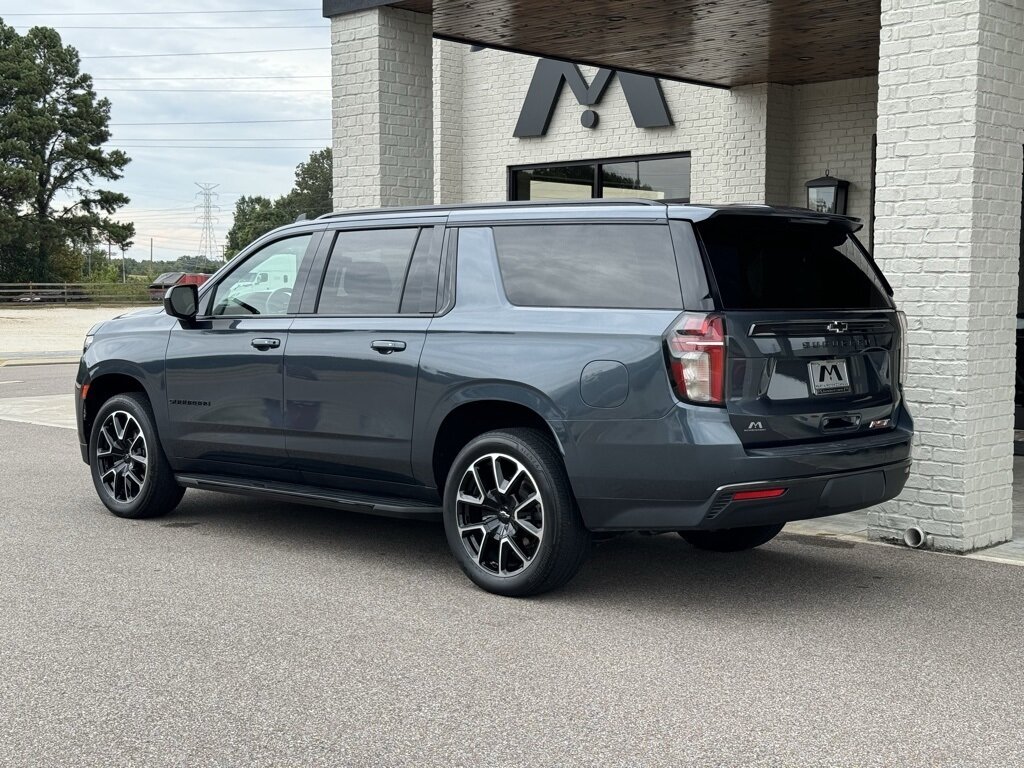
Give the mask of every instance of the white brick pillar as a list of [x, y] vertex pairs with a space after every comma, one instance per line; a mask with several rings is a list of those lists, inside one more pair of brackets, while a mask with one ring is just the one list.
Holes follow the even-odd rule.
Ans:
[[390, 7], [381, 7], [331, 18], [332, 56], [334, 203], [336, 209], [433, 203], [432, 16]]
[[434, 44], [433, 124], [434, 128], [434, 202], [438, 204], [462, 203], [463, 167], [463, 91], [464, 57], [468, 51], [468, 45], [435, 39]]
[[899, 499], [870, 512], [869, 534], [882, 539], [897, 538], [908, 525], [917, 524], [934, 537], [935, 547], [961, 553], [1011, 539], [1012, 440], [1016, 310], [1021, 206], [1022, 144], [1024, 140], [1024, 6], [1019, 0], [971, 0], [935, 3], [930, 0], [883, 0], [877, 130], [876, 255], [909, 318], [911, 353], [906, 395], [916, 423], [915, 464], [907, 488]]

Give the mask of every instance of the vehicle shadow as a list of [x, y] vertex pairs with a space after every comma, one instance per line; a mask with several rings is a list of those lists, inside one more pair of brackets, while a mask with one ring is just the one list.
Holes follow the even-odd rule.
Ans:
[[[894, 596], [933, 591], [942, 577], [934, 571], [922, 576], [901, 566], [906, 554], [899, 550], [783, 533], [776, 541], [750, 552], [723, 554], [697, 551], [674, 534], [656, 536], [626, 535], [600, 543], [578, 576], [563, 589], [534, 599], [547, 603], [571, 603], [577, 606], [640, 608], [646, 611], [699, 605], [721, 616], [817, 612], [821, 614], [839, 614], [874, 597], [891, 602]], [[476, 589], [462, 574], [450, 553], [441, 523], [385, 518], [236, 496], [190, 491], [176, 512], [157, 523], [168, 528], [182, 528], [204, 536], [232, 537], [253, 550], [283, 548], [344, 559], [352, 567], [387, 565], [389, 571], [420, 584], [434, 581], [438, 589], [458, 591], [460, 600], [473, 595], [485, 600], [499, 600]]]

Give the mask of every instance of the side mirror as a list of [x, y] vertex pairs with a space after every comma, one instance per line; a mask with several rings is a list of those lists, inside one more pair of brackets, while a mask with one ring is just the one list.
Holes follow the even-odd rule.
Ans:
[[164, 309], [167, 314], [181, 320], [185, 323], [190, 323], [195, 320], [198, 309], [198, 287], [194, 284], [177, 284], [168, 289], [164, 298]]

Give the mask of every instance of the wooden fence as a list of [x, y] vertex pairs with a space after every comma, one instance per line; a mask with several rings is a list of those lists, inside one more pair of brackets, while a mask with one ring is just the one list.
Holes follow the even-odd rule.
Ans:
[[7, 308], [22, 307], [36, 307], [50, 305], [105, 305], [138, 304], [156, 300], [151, 298], [145, 284], [135, 283], [0, 283], [0, 305]]

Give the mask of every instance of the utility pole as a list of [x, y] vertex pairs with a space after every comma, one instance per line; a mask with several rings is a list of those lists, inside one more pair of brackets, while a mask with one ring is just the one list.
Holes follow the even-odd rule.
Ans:
[[199, 249], [197, 255], [206, 259], [212, 261], [219, 250], [216, 243], [216, 236], [214, 230], [214, 225], [217, 220], [214, 214], [219, 213], [220, 207], [215, 203], [219, 195], [213, 191], [219, 184], [195, 182], [200, 191], [196, 194], [198, 201], [195, 207], [202, 227]]
[[150, 241], [150, 258], [151, 266], [152, 268], [153, 260], [153, 239], [151, 236]]

